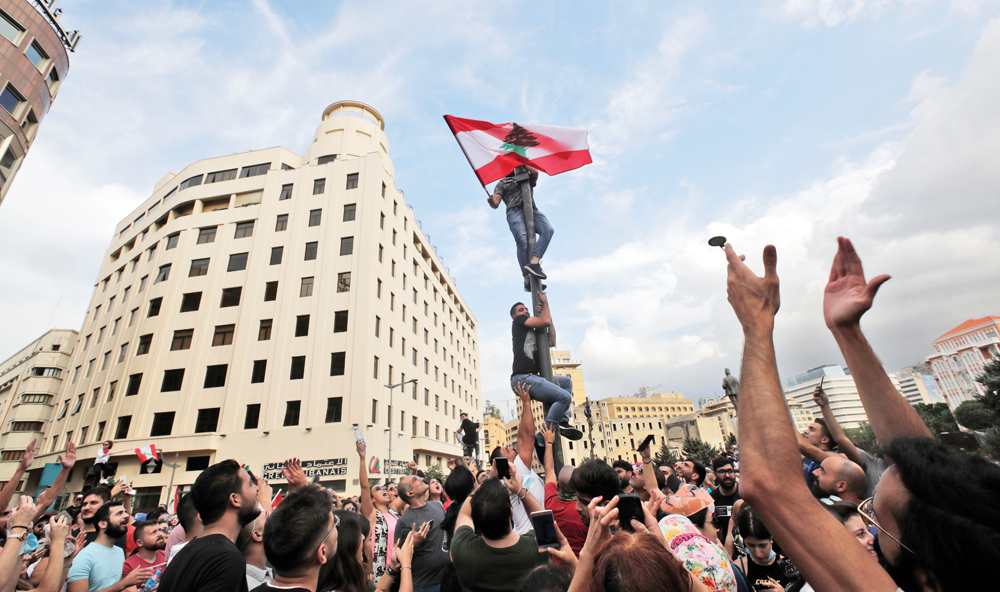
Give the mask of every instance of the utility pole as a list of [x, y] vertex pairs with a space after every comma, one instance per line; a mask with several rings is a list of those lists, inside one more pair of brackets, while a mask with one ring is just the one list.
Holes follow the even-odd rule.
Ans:
[[[417, 379], [410, 380], [396, 384], [383, 385], [390, 390], [388, 425], [389, 438], [388, 447], [388, 457], [386, 463], [387, 485], [392, 479], [392, 453], [393, 433], [391, 428], [392, 420], [393, 398], [394, 389], [398, 387], [402, 387], [408, 384], [417, 384]], [[404, 426], [400, 425], [400, 430], [404, 430]]]
[[[524, 217], [527, 236], [527, 257], [530, 262], [534, 250], [535, 244], [534, 206], [529, 178], [529, 172], [526, 166], [522, 165], [515, 169], [515, 181], [519, 183], [523, 206]], [[541, 376], [550, 382], [556, 384], [553, 377], [548, 329], [535, 329], [537, 347], [536, 358]], [[561, 436], [557, 425], [555, 432], [555, 441], [553, 447], [553, 454], [554, 468], [557, 474], [564, 465], [561, 444]], [[535, 307], [539, 304], [540, 280], [532, 274], [528, 274], [532, 297], [531, 314], [538, 316]], [[546, 416], [551, 405], [545, 404], [543, 408]], [[531, 413], [530, 406], [521, 412]]]
[[[169, 507], [170, 499], [170, 495], [173, 485], [174, 477], [176, 469], [179, 465], [179, 452], [175, 452], [175, 456], [174, 463], [168, 463], [163, 460], [163, 464], [164, 464], [171, 468], [171, 476], [169, 481], [167, 494], [168, 494], [167, 500], [167, 504]], [[176, 514], [177, 509], [175, 506], [174, 511]]]

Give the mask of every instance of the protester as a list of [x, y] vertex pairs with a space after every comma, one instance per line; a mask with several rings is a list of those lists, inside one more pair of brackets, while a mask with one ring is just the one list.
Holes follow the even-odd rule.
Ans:
[[[62, 467], [50, 487], [40, 494], [35, 501], [36, 505], [36, 515], [32, 517], [31, 522], [36, 523], [56, 501], [67, 481], [76, 461], [76, 445], [69, 441], [63, 454], [57, 457], [57, 461]], [[0, 514], [6, 512], [15, 492], [22, 480], [23, 475], [31, 466], [37, 453], [35, 446], [36, 440], [32, 439], [24, 451], [20, 461], [0, 492]], [[5, 530], [0, 533], [0, 545], [6, 535]]]
[[613, 462], [612, 466], [618, 475], [620, 483], [620, 491], [623, 493], [632, 493], [633, 491], [631, 480], [633, 479], [634, 470], [632, 466], [629, 462], [622, 460], [617, 460]]
[[394, 540], [397, 545], [403, 540], [402, 532], [405, 527], [414, 532], [413, 581], [414, 589], [419, 592], [429, 588], [432, 592], [438, 590], [449, 559], [449, 553], [443, 550], [444, 532], [440, 527], [446, 516], [441, 502], [428, 501], [429, 488], [422, 477], [410, 475], [402, 478], [398, 485], [399, 497], [410, 506], [397, 521], [394, 534]]
[[112, 448], [114, 444], [112, 440], [107, 440], [102, 443], [102, 448], [95, 458], [94, 464], [85, 478], [90, 478], [92, 475], [95, 480], [99, 480], [103, 478], [111, 478], [115, 473], [115, 469], [109, 465], [109, 460], [113, 453]]
[[121, 573], [122, 577], [127, 576], [134, 569], [150, 568], [154, 573], [158, 569], [162, 571], [166, 564], [165, 548], [166, 542], [166, 537], [158, 527], [158, 523], [154, 521], [144, 521], [135, 524], [133, 536], [136, 546], [136, 553], [126, 559]]
[[687, 484], [694, 487], [702, 487], [706, 476], [706, 468], [699, 462], [691, 457], [677, 464], [677, 472], [680, 478]]
[[578, 499], [576, 509], [584, 524], [590, 526], [591, 512], [589, 507], [594, 499], [601, 498], [599, 503], [605, 504], [619, 493], [620, 483], [619, 477], [611, 467], [601, 460], [588, 460], [575, 469], [570, 480], [570, 485], [576, 493]]
[[467, 413], [463, 412], [460, 415], [460, 423], [459, 428], [455, 432], [456, 441], [460, 442], [463, 447], [463, 455], [470, 458], [479, 459], [480, 455], [479, 446], [479, 432], [482, 425], [478, 422], [473, 422], [469, 417]]
[[191, 495], [204, 527], [202, 533], [180, 550], [163, 573], [158, 592], [183, 592], [189, 590], [228, 592], [247, 592], [246, 561], [234, 543], [240, 530], [255, 519], [260, 513], [257, 497], [258, 488], [249, 475], [235, 460], [227, 460], [210, 466], [201, 472], [192, 486]]
[[[512, 172], [499, 181], [494, 188], [494, 194], [487, 199], [491, 208], [497, 209], [502, 200], [506, 206], [506, 216], [510, 230], [515, 240], [518, 264], [523, 276], [525, 291], [530, 291], [528, 273], [543, 280], [547, 278], [540, 266], [540, 260], [545, 252], [554, 232], [546, 217], [532, 205], [534, 225], [534, 231], [538, 236], [530, 261], [527, 253], [528, 239], [523, 210], [524, 203], [521, 191], [521, 184], [514, 179], [516, 172]], [[538, 177], [538, 170], [528, 166], [530, 187], [534, 188]]]
[[341, 592], [366, 592], [368, 582], [363, 561], [363, 551], [365, 536], [362, 530], [362, 518], [349, 512], [340, 510], [332, 512], [337, 523], [337, 544], [335, 553], [321, 569], [317, 589]]
[[790, 560], [778, 554], [773, 548], [773, 540], [769, 530], [751, 508], [744, 507], [737, 518], [739, 529], [747, 554], [734, 561], [745, 576], [748, 583], [756, 590], [782, 592], [785, 586], [795, 581], [800, 575]]
[[[321, 568], [332, 560], [338, 546], [338, 518], [331, 513], [330, 499], [326, 492], [312, 487], [305, 487], [285, 497], [265, 522], [263, 538], [264, 550], [268, 561], [274, 568], [274, 579], [255, 588], [253, 592], [317, 592]], [[202, 588], [185, 588], [194, 591]]]
[[535, 428], [530, 406], [530, 387], [515, 384], [515, 391], [521, 400], [523, 410], [518, 426], [515, 447], [506, 447], [498, 446], [490, 453], [490, 459], [493, 464], [489, 473], [490, 478], [498, 477], [495, 460], [500, 457], [507, 458], [511, 475], [516, 471], [519, 475], [524, 491], [510, 497], [510, 502], [513, 509], [514, 531], [518, 534], [524, 534], [532, 529], [531, 522], [522, 502], [521, 494], [532, 496], [540, 507], [544, 501], [544, 483], [531, 468], [535, 442]]
[[[862, 449], [855, 446], [853, 442], [849, 439], [830, 408], [827, 393], [818, 385], [813, 393], [813, 401], [821, 410], [827, 428], [838, 450], [845, 454], [847, 458], [856, 463], [864, 470], [868, 484], [867, 489], [863, 497], [868, 498], [874, 496], [876, 488], [883, 474], [889, 468], [885, 458], [880, 455], [872, 455]], [[818, 455], [825, 459], [827, 455]]]
[[389, 509], [391, 499], [386, 487], [378, 485], [370, 485], [368, 480], [366, 458], [366, 444], [360, 441], [355, 444], [359, 455], [360, 465], [359, 483], [361, 488], [361, 497], [360, 512], [370, 523], [372, 535], [371, 540], [372, 569], [376, 582], [381, 578], [388, 566], [388, 561], [392, 554], [395, 541], [394, 537], [397, 515]]
[[[456, 465], [445, 481], [444, 488], [450, 499], [451, 503], [446, 512], [445, 518], [441, 526], [444, 531], [444, 540], [445, 548], [450, 551], [450, 546], [454, 536], [458, 515], [466, 498], [477, 488], [472, 473], [463, 465]], [[441, 580], [441, 592], [461, 592], [462, 588], [457, 576], [454, 565], [450, 561]]]
[[268, 517], [267, 513], [263, 512], [257, 517], [244, 527], [237, 538], [235, 544], [242, 554], [246, 562], [246, 578], [248, 590], [252, 590], [273, 580], [273, 573], [267, 565], [266, 555], [263, 543], [263, 535]]
[[574, 554], [578, 556], [586, 540], [587, 528], [576, 509], [577, 497], [570, 482], [576, 467], [566, 464], [560, 471], [557, 479], [554, 469], [553, 449], [555, 440], [555, 431], [543, 425], [541, 433], [545, 442], [545, 453], [543, 463], [545, 471], [545, 491], [544, 508], [552, 511], [557, 525], [567, 540]]
[[868, 528], [864, 520], [858, 510], [857, 505], [846, 501], [837, 501], [824, 506], [832, 515], [838, 519], [858, 542], [872, 557], [874, 560], [878, 561], [878, 556], [875, 550], [875, 537]]
[[[167, 555], [169, 564], [183, 548], [195, 538], [205, 529], [197, 510], [191, 493], [186, 493], [179, 500], [177, 510], [178, 514], [179, 526], [175, 527], [168, 539], [165, 551]], [[171, 545], [172, 539], [177, 541]], [[174, 536], [180, 534], [179, 538]]]
[[121, 502], [109, 501], [100, 506], [94, 515], [92, 524], [95, 528], [96, 536], [75, 558], [67, 578], [67, 592], [118, 592], [131, 586], [142, 584], [154, 573], [153, 569], [146, 567], [132, 569], [124, 576], [125, 555], [123, 550], [115, 544], [116, 539], [124, 536], [127, 531], [129, 516]]
[[437, 501], [443, 504], [447, 501], [447, 497], [444, 493], [443, 487], [439, 479], [432, 478], [428, 481], [429, 489], [429, 500]]
[[814, 495], [821, 498], [834, 496], [857, 505], [863, 501], [868, 485], [863, 469], [854, 462], [839, 456], [831, 456], [822, 461], [818, 468], [813, 471], [814, 480], [811, 489]]
[[718, 487], [711, 492], [715, 505], [715, 514], [719, 525], [718, 530], [719, 542], [725, 543], [733, 506], [741, 498], [732, 459], [726, 456], [720, 456], [713, 460], [712, 467], [718, 479]]

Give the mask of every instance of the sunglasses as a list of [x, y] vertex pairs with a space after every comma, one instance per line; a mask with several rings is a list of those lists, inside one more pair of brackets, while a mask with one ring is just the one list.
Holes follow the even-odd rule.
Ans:
[[895, 537], [878, 524], [874, 510], [873, 503], [874, 498], [872, 497], [863, 501], [858, 507], [858, 511], [862, 518], [869, 526], [873, 526], [878, 529], [879, 533], [885, 534], [887, 536], [905, 550], [913, 554], [914, 552]]
[[334, 518], [334, 523], [332, 528], [324, 538], [320, 542], [315, 549], [318, 549], [327, 541], [334, 531], [338, 530], [341, 523], [340, 518], [331, 512]]

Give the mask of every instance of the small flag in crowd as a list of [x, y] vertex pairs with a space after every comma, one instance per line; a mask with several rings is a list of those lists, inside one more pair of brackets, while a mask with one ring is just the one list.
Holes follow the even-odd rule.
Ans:
[[581, 167], [592, 162], [589, 150], [586, 130], [538, 124], [523, 124], [513, 123], [497, 124], [445, 115], [444, 117], [483, 186], [507, 175], [520, 165], [529, 165], [551, 176]]
[[150, 444], [146, 446], [135, 448], [134, 451], [142, 463], [144, 463], [150, 459], [159, 461], [155, 445]]
[[271, 502], [271, 505], [272, 509], [277, 507], [281, 502], [283, 498], [282, 492], [279, 491], [274, 497]]

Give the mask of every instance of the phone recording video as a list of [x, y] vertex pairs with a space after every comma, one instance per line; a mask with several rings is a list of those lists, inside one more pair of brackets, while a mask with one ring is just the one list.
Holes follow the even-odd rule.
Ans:
[[556, 531], [553, 513], [551, 510], [544, 510], [530, 513], [530, 517], [534, 530], [537, 543], [540, 549], [560, 547]]
[[502, 479], [507, 477], [507, 479], [511, 478], [509, 463], [508, 459], [504, 457], [498, 457], [493, 461], [497, 471], [498, 477]]
[[642, 441], [636, 449], [637, 452], [642, 452], [649, 448], [650, 444], [655, 440], [655, 435], [650, 434]]
[[619, 511], [618, 520], [620, 528], [628, 532], [635, 532], [631, 523], [632, 518], [643, 524], [644, 520], [644, 516], [639, 496], [634, 493], [621, 493], [616, 496], [618, 499], [617, 507]]

